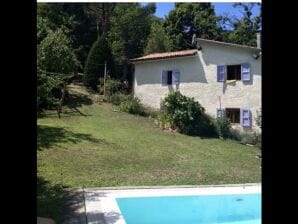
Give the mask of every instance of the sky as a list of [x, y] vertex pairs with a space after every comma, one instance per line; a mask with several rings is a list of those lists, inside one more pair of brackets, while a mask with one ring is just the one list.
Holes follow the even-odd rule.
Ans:
[[[223, 13], [227, 13], [231, 16], [234, 15], [238, 17], [242, 16], [241, 15], [240, 10], [239, 8], [233, 8], [233, 3], [213, 3], [211, 4], [215, 6], [215, 9], [216, 15], [223, 15]], [[165, 17], [172, 9], [174, 9], [174, 2], [164, 3], [165, 2], [161, 3], [156, 3], [156, 11], [155, 15], [162, 18], [166, 18]], [[260, 11], [260, 6], [255, 6], [252, 11], [253, 12], [253, 16], [258, 15]], [[141, 3], [142, 5], [146, 5], [148, 3]]]

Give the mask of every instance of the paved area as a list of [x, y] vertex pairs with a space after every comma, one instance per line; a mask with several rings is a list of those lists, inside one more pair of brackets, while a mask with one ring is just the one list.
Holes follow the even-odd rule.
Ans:
[[74, 188], [70, 189], [66, 189], [65, 192], [63, 207], [63, 211], [62, 224], [87, 224], [87, 220], [86, 216], [85, 207], [84, 190], [81, 188]]

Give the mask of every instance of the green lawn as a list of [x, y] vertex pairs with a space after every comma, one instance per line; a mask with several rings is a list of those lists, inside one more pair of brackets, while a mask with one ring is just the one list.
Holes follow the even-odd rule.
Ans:
[[[254, 147], [245, 146], [233, 141], [216, 139], [202, 139], [198, 137], [192, 137], [172, 132], [162, 130], [154, 124], [153, 119], [132, 115], [126, 113], [114, 111], [110, 104], [102, 103], [92, 103], [87, 95], [76, 95], [76, 104], [67, 109], [67, 113], [63, 114], [60, 120], [55, 113], [47, 115], [37, 120], [38, 139], [37, 137], [38, 149], [37, 154], [38, 178], [49, 186], [80, 187], [124, 186], [139, 185], [170, 185], [223, 184], [261, 182], [260, 160], [256, 159], [256, 155], [260, 154], [260, 150]], [[60, 199], [59, 191], [54, 191], [57, 195], [53, 195], [54, 201]], [[40, 211], [43, 215], [46, 211], [42, 207]]]

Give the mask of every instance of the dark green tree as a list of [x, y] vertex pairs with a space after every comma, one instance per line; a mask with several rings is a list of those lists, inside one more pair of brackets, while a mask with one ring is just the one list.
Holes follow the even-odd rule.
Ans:
[[117, 4], [114, 10], [114, 13], [111, 19], [111, 28], [109, 34], [109, 40], [111, 43], [112, 50], [115, 61], [117, 65], [117, 71], [119, 77], [127, 78], [128, 74], [128, 69], [129, 59], [131, 59], [143, 55], [144, 51], [150, 31], [150, 27], [152, 19], [152, 14], [153, 10], [147, 8], [141, 7], [139, 3], [125, 3], [121, 4]]
[[214, 7], [209, 3], [176, 3], [174, 10], [170, 11], [169, 15], [166, 17], [165, 26], [167, 34], [169, 35], [172, 43], [173, 50], [180, 50], [193, 48], [191, 42], [193, 34], [196, 34], [197, 37], [216, 40], [220, 39], [220, 31], [217, 25], [217, 21], [218, 19], [215, 14]]
[[166, 52], [171, 51], [171, 45], [170, 40], [163, 27], [161, 22], [155, 21], [157, 22], [152, 23], [151, 28], [151, 30], [146, 47], [144, 51], [145, 54], [155, 53], [162, 52]]
[[107, 70], [108, 68], [110, 74], [113, 74], [113, 59], [108, 41], [106, 35], [102, 35], [95, 41], [88, 55], [85, 66], [84, 71], [84, 80], [85, 84], [93, 88], [93, 89], [97, 89], [98, 82], [99, 78], [104, 76], [104, 65], [106, 61], [107, 63]]

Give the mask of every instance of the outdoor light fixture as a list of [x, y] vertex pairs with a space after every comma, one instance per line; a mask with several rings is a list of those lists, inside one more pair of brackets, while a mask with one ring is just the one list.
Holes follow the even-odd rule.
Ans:
[[261, 54], [261, 52], [257, 53], [253, 53], [253, 55], [252, 55], [254, 59], [258, 59]]

